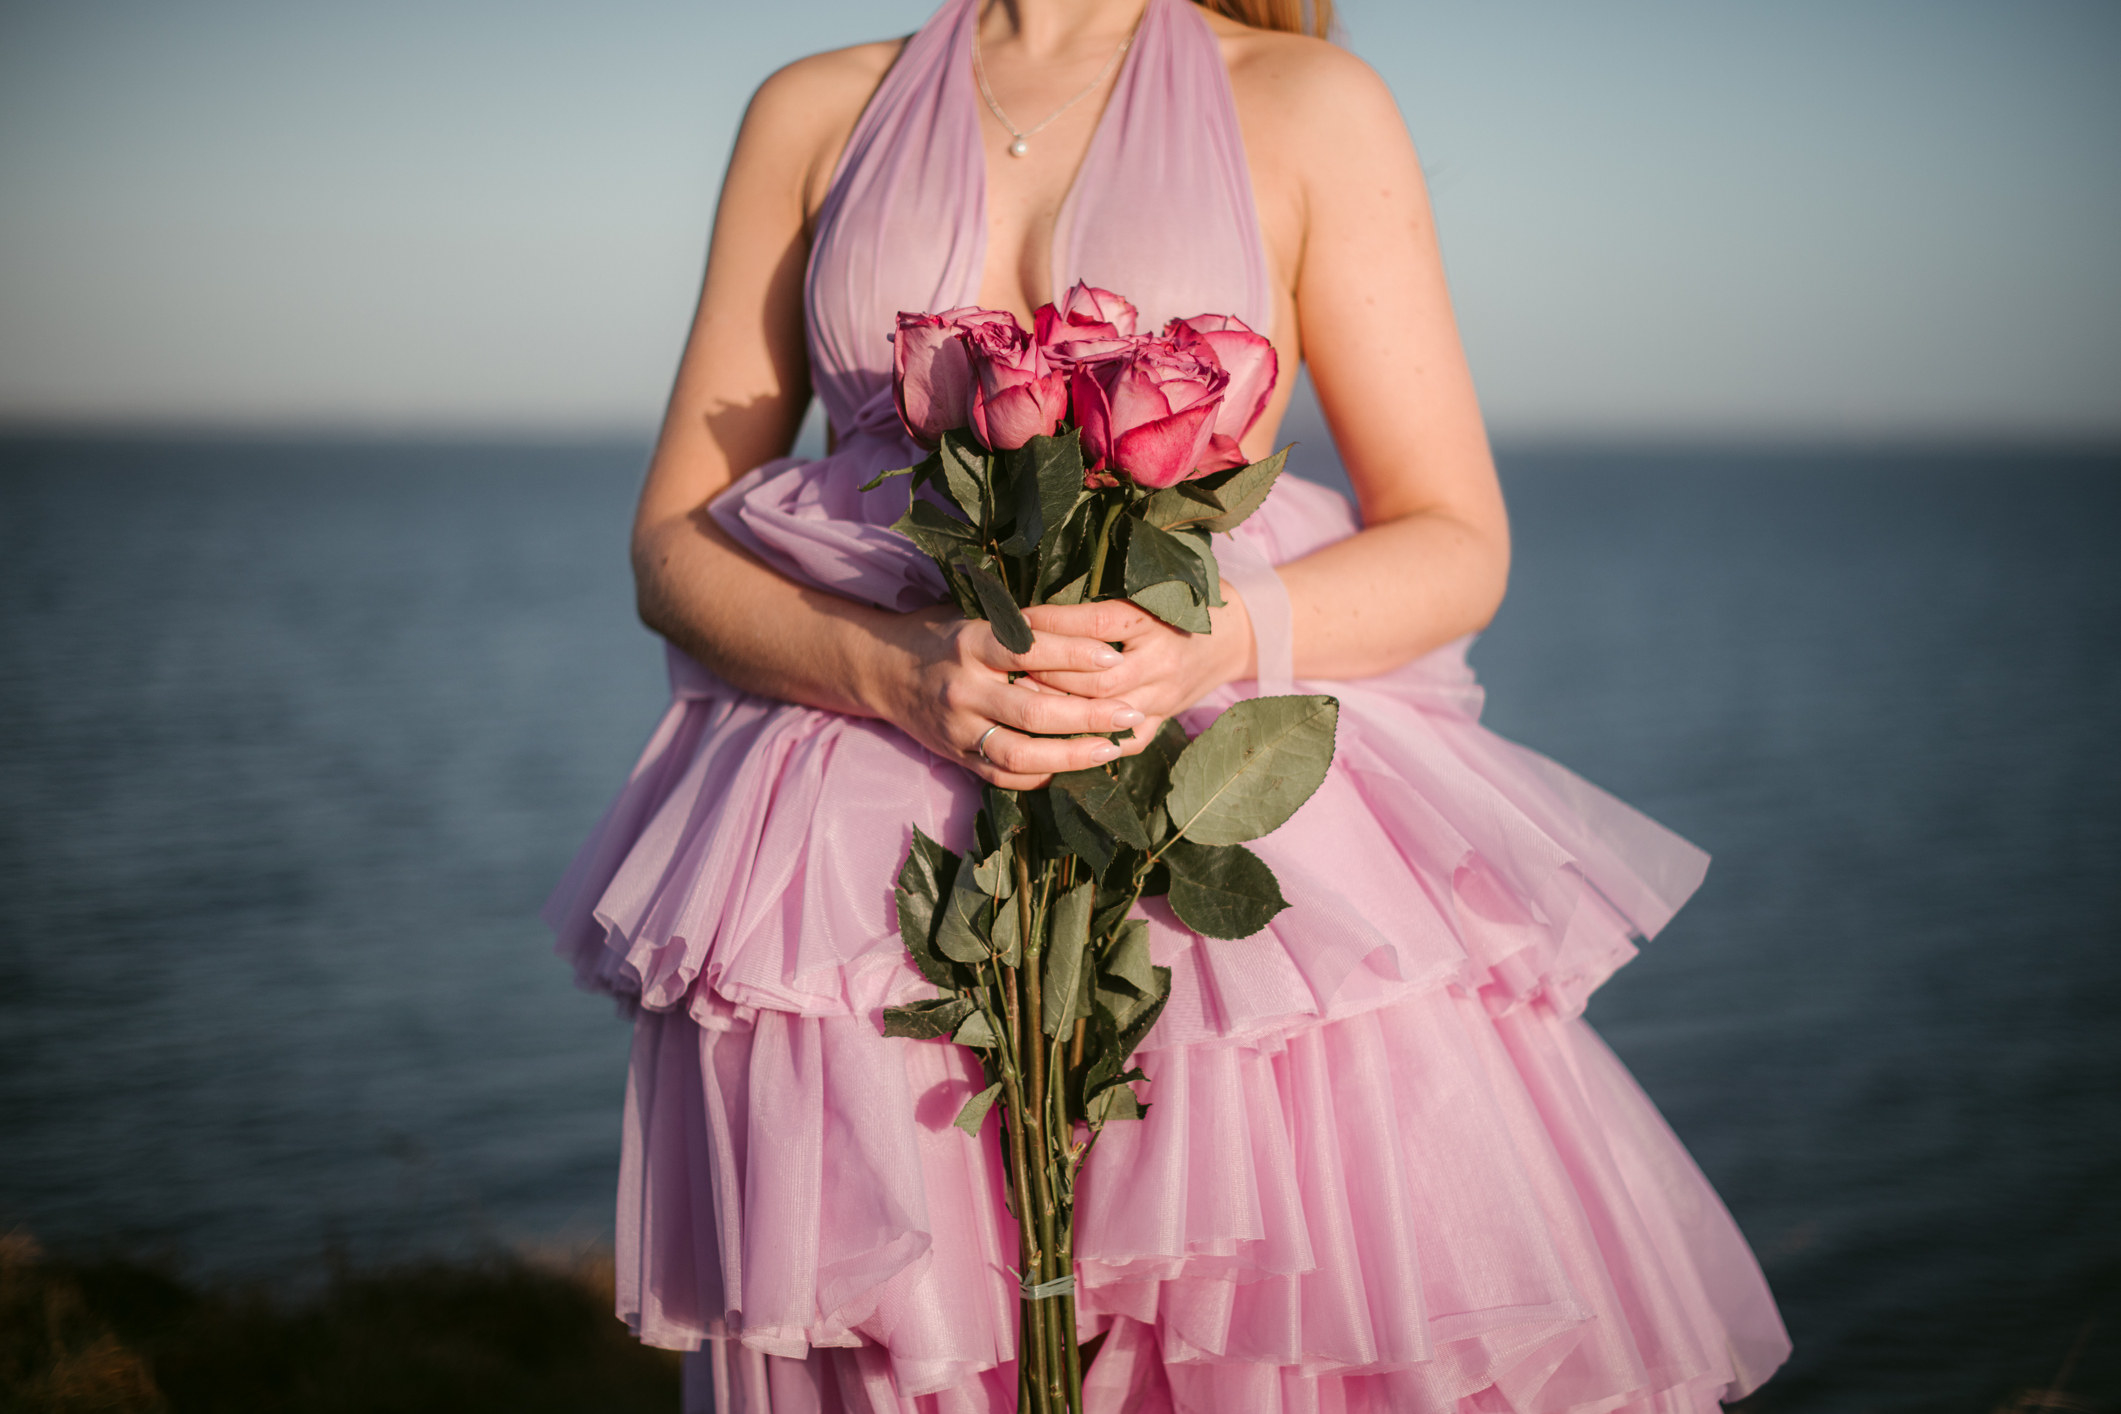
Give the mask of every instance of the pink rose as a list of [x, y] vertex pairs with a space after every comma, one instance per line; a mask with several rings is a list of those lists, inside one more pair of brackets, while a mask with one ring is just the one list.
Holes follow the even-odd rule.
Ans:
[[1159, 490], [1214, 468], [1202, 466], [1231, 377], [1204, 348], [1182, 348], [1172, 339], [1145, 336], [1133, 339], [1123, 353], [1074, 364], [1070, 389], [1093, 485], [1113, 484], [1109, 473], [1115, 470], [1138, 485]]
[[1278, 359], [1270, 342], [1230, 315], [1208, 315], [1171, 320], [1164, 332], [1178, 347], [1198, 352], [1205, 347], [1230, 377], [1203, 466], [1207, 472], [1243, 465], [1247, 461], [1238, 444], [1264, 411], [1278, 378]]
[[1035, 314], [1035, 331], [1038, 343], [1043, 346], [1065, 341], [1098, 338], [1131, 338], [1135, 333], [1138, 312], [1132, 304], [1116, 294], [1078, 281], [1065, 295], [1058, 309], [1051, 305], [1042, 306]]
[[1051, 436], [1068, 410], [1066, 373], [1053, 369], [1032, 339], [1011, 316], [1007, 322], [985, 322], [966, 330], [964, 340], [974, 376], [969, 403], [970, 424], [976, 436], [992, 450], [1018, 449], [1035, 436]]
[[999, 322], [1017, 328], [1013, 314], [963, 306], [938, 315], [899, 312], [894, 340], [894, 395], [901, 420], [912, 439], [925, 446], [937, 446], [944, 432], [969, 425], [976, 378], [963, 335], [971, 329]]

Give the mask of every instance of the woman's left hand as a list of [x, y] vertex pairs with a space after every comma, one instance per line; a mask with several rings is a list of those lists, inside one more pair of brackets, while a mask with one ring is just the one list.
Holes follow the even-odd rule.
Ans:
[[1173, 628], [1130, 602], [1118, 599], [1078, 605], [1041, 605], [1024, 610], [1025, 618], [1034, 630], [1106, 641], [1121, 649], [1119, 665], [1095, 671], [1053, 671], [1030, 674], [1032, 680], [1044, 687], [1082, 697], [1123, 699], [1149, 717], [1121, 746], [1123, 754], [1137, 754], [1154, 736], [1163, 720], [1189, 708], [1222, 684], [1256, 675], [1256, 655], [1250, 618], [1241, 599], [1227, 581], [1220, 588], [1226, 605], [1209, 611], [1214, 630], [1204, 635]]

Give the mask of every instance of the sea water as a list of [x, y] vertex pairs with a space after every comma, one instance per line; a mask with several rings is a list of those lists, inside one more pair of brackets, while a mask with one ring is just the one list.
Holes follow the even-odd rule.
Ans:
[[[360, 1262], [502, 1242], [590, 1242], [609, 1230], [627, 1035], [608, 1002], [573, 991], [535, 912], [663, 708], [660, 649], [633, 618], [624, 539], [643, 455], [639, 446], [64, 440], [0, 441], [0, 1220], [64, 1248], [165, 1251], [203, 1272], [299, 1279], [336, 1250]], [[1510, 601], [1475, 651], [1494, 728], [1552, 755], [1708, 848], [1717, 859], [1697, 900], [1595, 999], [1591, 1015], [1690, 1145], [1759, 1250], [1798, 1347], [1759, 1407], [1789, 1411], [1988, 1410], [2081, 1352], [2069, 1389], [2082, 1398], [2121, 1395], [2121, 854], [2121, 457], [1999, 451], [1708, 450], [1643, 454], [1524, 451], [1502, 457], [1517, 546]], [[1307, 473], [1334, 480], [1329, 459], [1299, 452]]]

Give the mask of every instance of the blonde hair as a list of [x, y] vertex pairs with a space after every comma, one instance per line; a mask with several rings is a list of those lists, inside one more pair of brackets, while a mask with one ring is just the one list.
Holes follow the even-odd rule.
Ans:
[[1252, 27], [1325, 37], [1329, 34], [1332, 23], [1333, 0], [1198, 0], [1206, 9]]

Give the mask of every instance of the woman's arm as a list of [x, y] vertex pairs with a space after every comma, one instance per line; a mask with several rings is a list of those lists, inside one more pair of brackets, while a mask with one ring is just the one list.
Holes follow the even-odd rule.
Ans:
[[1305, 215], [1294, 293], [1304, 352], [1321, 406], [1355, 494], [1365, 527], [1358, 535], [1280, 568], [1292, 602], [1297, 672], [1313, 678], [1356, 677], [1386, 671], [1488, 624], [1502, 601], [1508, 575], [1509, 539], [1503, 502], [1468, 366], [1460, 343], [1420, 163], [1390, 92], [1373, 71], [1350, 54], [1314, 41], [1296, 41], [1308, 51], [1282, 82], [1287, 116], [1276, 146], [1283, 161], [1300, 162]]
[[[1419, 162], [1388, 88], [1361, 60], [1320, 41], [1248, 30], [1218, 18], [1211, 21], [1224, 36], [1269, 251], [1279, 278], [1276, 342], [1288, 370], [1301, 351], [1361, 510], [1364, 528], [1352, 537], [1278, 568], [1291, 602], [1297, 676], [1324, 679], [1374, 676], [1488, 624], [1502, 599], [1510, 560], [1507, 521], [1471, 379], [1458, 338]], [[1209, 636], [1179, 634], [1125, 604], [1037, 609], [1029, 617], [1039, 629], [1124, 641], [1124, 663], [1099, 673], [1043, 673], [1040, 679], [1063, 690], [1124, 696], [1157, 719], [1182, 709], [1219, 684], [1256, 671], [1246, 645], [1216, 639], [1250, 634], [1241, 605], [1232, 603]], [[1245, 443], [1254, 458], [1271, 451], [1274, 428], [1262, 424]]]
[[[1022, 657], [1003, 651], [984, 624], [962, 622], [953, 607], [898, 615], [793, 582], [759, 562], [719, 529], [705, 508], [738, 474], [788, 450], [809, 397], [801, 301], [810, 222], [837, 154], [898, 46], [868, 45], [802, 60], [768, 79], [750, 105], [730, 162], [717, 212], [702, 296], [640, 501], [631, 544], [642, 621], [738, 688], [781, 699], [892, 721], [931, 749], [1007, 786], [1034, 786], [1048, 773], [1081, 768], [1115, 754], [1104, 740], [1035, 740], [1025, 734], [1107, 732], [1138, 724], [1143, 716], [1124, 701], [1060, 694], [1007, 680], [1011, 670], [1093, 670], [1118, 657], [1099, 640], [1047, 633]], [[973, 748], [996, 721], [1012, 729], [992, 734], [984, 762]]]

